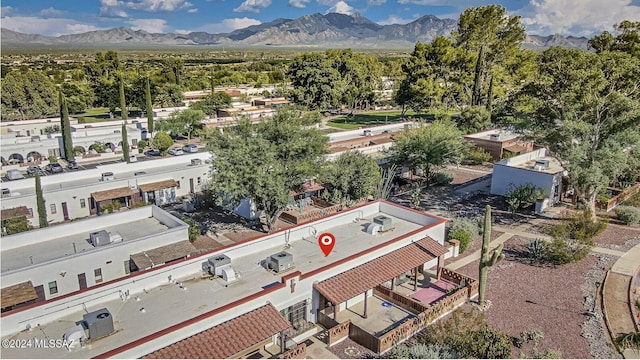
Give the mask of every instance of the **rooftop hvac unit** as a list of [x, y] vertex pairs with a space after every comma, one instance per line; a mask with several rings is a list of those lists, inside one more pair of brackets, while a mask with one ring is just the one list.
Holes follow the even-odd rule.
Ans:
[[202, 164], [202, 160], [198, 158], [194, 159], [191, 159], [191, 165], [193, 166], [197, 165], [201, 165]]
[[493, 133], [495, 134], [490, 134], [489, 136], [490, 140], [500, 140], [500, 133]]
[[286, 252], [281, 252], [276, 254], [271, 255], [269, 259], [269, 268], [277, 272], [285, 271], [293, 267], [294, 265], [293, 259], [293, 255]]
[[370, 223], [367, 227], [367, 228], [366, 232], [371, 235], [375, 236], [378, 232], [383, 231], [383, 226], [374, 222], [375, 223]]
[[549, 160], [536, 160], [534, 167], [535, 170], [542, 170], [549, 169], [549, 164], [550, 164]]
[[227, 256], [223, 254], [213, 257], [209, 258], [206, 262], [202, 263], [202, 271], [208, 272], [212, 275], [222, 276], [222, 269], [226, 266], [230, 266], [232, 260]]
[[374, 217], [373, 222], [376, 224], [382, 225], [382, 231], [386, 231], [391, 229], [392, 221], [392, 219], [386, 216], [382, 215]]
[[113, 318], [108, 309], [105, 308], [83, 315], [83, 321], [88, 331], [88, 339], [95, 339], [111, 334], [114, 330]]
[[90, 240], [91, 244], [95, 247], [104, 246], [112, 243], [119, 242], [123, 242], [123, 238], [120, 233], [115, 232], [111, 233], [105, 230], [101, 230], [96, 232], [90, 233]]

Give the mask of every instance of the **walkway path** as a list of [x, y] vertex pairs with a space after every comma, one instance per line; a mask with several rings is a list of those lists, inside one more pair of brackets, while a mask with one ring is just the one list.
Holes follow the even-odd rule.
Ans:
[[[638, 244], [620, 257], [608, 272], [603, 285], [602, 296], [602, 306], [606, 324], [612, 338], [614, 338], [621, 333], [630, 333], [639, 331], [634, 321], [630, 301], [631, 282], [634, 276], [640, 269], [640, 244]], [[640, 354], [627, 348], [623, 353], [624, 358], [638, 358]]]

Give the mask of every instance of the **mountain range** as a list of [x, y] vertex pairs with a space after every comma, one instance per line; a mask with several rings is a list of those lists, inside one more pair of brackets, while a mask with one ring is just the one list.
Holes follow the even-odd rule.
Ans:
[[[227, 33], [212, 34], [204, 32], [193, 32], [186, 34], [164, 33], [154, 33], [122, 27], [54, 37], [34, 34], [25, 34], [1, 28], [2, 47], [47, 46], [53, 45], [74, 46], [98, 46], [102, 45], [129, 46], [157, 46], [208, 45], [250, 47], [328, 47], [377, 48], [413, 48], [416, 41], [429, 42], [439, 35], [449, 36], [457, 27], [457, 21], [450, 19], [440, 19], [432, 15], [426, 15], [406, 24], [380, 25], [368, 19], [359, 13], [348, 15], [337, 13], [320, 14], [316, 13], [293, 19], [276, 19], [270, 22], [254, 25]], [[588, 39], [581, 37], [554, 35], [547, 36], [527, 35], [523, 47], [532, 48], [544, 48], [552, 46], [562, 46], [586, 49]]]

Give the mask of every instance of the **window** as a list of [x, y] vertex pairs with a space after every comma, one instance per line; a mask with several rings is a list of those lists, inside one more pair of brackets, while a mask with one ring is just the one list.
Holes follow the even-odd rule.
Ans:
[[94, 270], [95, 282], [97, 283], [101, 283], [102, 281], [102, 273], [101, 268], [99, 268]]
[[197, 177], [197, 184], [200, 185], [201, 185], [201, 177]]
[[53, 281], [48, 283], [49, 291], [49, 292], [51, 295], [59, 293], [58, 292], [57, 281]]
[[29, 218], [33, 218], [33, 208], [28, 208], [29, 215], [27, 217]]
[[83, 197], [81, 200], [80, 198], [80, 207], [82, 208], [86, 208], [86, 201]]
[[125, 260], [124, 262], [124, 266], [125, 272], [126, 274], [130, 274], [131, 271], [130, 266], [130, 260]]
[[56, 214], [57, 212], [56, 205], [54, 204], [50, 204], [50, 210], [51, 214]]
[[177, 187], [176, 185], [177, 189], [180, 189], [180, 181], [176, 181]]

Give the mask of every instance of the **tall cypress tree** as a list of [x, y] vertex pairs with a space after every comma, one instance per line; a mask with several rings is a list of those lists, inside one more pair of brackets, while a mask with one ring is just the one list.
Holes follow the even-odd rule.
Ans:
[[489, 87], [487, 98], [487, 103], [486, 108], [490, 115], [491, 115], [492, 110], [492, 106], [493, 88], [493, 79], [494, 81], [493, 73], [490, 78]]
[[73, 160], [74, 158], [73, 147], [71, 133], [71, 129], [69, 119], [68, 106], [67, 108], [66, 100], [61, 90], [59, 89], [58, 93], [60, 108], [61, 126], [62, 138], [63, 142], [64, 158], [67, 160]]
[[130, 163], [129, 143], [128, 142], [127, 130], [125, 124], [122, 124], [122, 128], [121, 132], [122, 136], [122, 148], [124, 160], [128, 163]]
[[153, 135], [154, 128], [154, 124], [153, 113], [151, 96], [150, 91], [150, 82], [148, 76], [146, 79], [145, 96], [146, 100], [147, 124], [148, 132]]
[[474, 79], [474, 83], [472, 93], [472, 106], [476, 106], [480, 105], [481, 84], [482, 72], [483, 61], [484, 51], [484, 47], [481, 46], [479, 51], [477, 60], [475, 68]]
[[35, 178], [35, 189], [36, 193], [37, 209], [39, 220], [39, 227], [41, 228], [48, 227], [47, 214], [41, 186], [40, 174], [36, 171]]
[[121, 117], [124, 121], [128, 119], [128, 112], [127, 112], [125, 95], [124, 86], [124, 78], [122, 74], [120, 74], [119, 77], [119, 91], [120, 99]]

